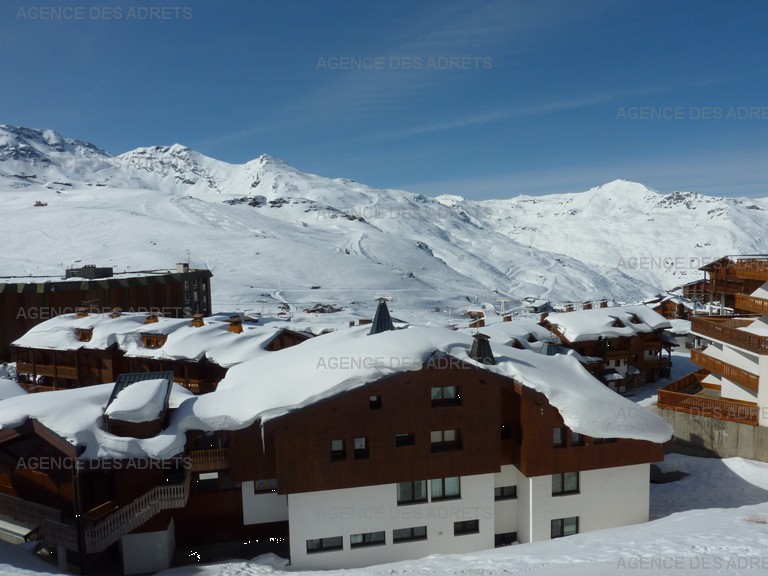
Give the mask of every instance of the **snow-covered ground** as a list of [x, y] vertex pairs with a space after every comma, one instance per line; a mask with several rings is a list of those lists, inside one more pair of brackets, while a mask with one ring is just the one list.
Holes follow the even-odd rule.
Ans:
[[557, 302], [606, 298], [629, 303], [702, 276], [697, 267], [724, 254], [768, 252], [768, 241], [763, 232], [768, 199], [713, 198], [689, 193], [659, 194], [640, 184], [618, 180], [580, 193], [474, 202], [454, 196], [433, 198], [402, 191], [373, 188], [350, 180], [309, 175], [266, 155], [242, 165], [223, 163], [181, 146], [141, 148], [114, 158], [90, 144], [64, 138], [55, 133], [0, 125], [0, 227], [5, 245], [1, 258], [5, 276], [61, 275], [65, 266], [87, 264], [113, 266], [116, 271], [167, 268], [190, 257], [192, 265], [211, 268], [215, 311], [231, 312], [276, 307], [284, 301], [299, 309], [316, 302], [337, 303], [371, 317], [377, 295], [393, 295], [392, 314], [410, 322], [447, 324], [449, 315], [476, 304], [506, 298], [508, 310], [519, 307], [524, 297], [540, 297]]
[[[454, 556], [433, 556], [423, 559], [353, 570], [313, 572], [295, 572], [283, 567], [278, 558], [264, 557], [249, 561], [187, 566], [160, 572], [160, 576], [251, 576], [263, 574], [313, 576], [389, 576], [402, 574], [491, 576], [503, 574], [533, 576], [561, 575], [592, 576], [612, 576], [616, 574], [659, 576], [739, 575], [768, 573], [768, 464], [736, 458], [718, 460], [670, 454], [662, 466], [665, 471], [678, 470], [689, 474], [678, 482], [651, 485], [651, 517], [657, 519], [645, 524], [582, 534], [560, 539]], [[59, 572], [14, 546], [0, 542], [0, 573], [28, 576]]]

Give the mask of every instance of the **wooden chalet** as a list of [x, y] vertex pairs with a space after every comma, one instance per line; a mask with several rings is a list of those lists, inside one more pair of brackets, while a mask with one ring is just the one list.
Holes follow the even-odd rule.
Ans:
[[[768, 397], [764, 380], [765, 366], [768, 361], [768, 256], [728, 256], [705, 266], [707, 288], [711, 297], [725, 302], [736, 310], [735, 314], [716, 316], [696, 316], [691, 319], [691, 331], [697, 343], [691, 353], [691, 361], [702, 368], [695, 373], [688, 375], [659, 390], [658, 408], [705, 418], [704, 426], [721, 426], [716, 421], [726, 421], [749, 427], [768, 426]], [[740, 455], [734, 448], [724, 449], [711, 443], [707, 447], [724, 456]], [[731, 431], [734, 437], [745, 432], [735, 428]], [[710, 440], [718, 435], [714, 434], [707, 436]]]
[[[173, 371], [173, 381], [196, 393], [211, 392], [226, 374], [229, 364], [223, 366], [209, 358], [209, 348], [215, 346], [223, 334], [232, 333], [225, 345], [237, 345], [252, 339], [253, 343], [242, 351], [242, 359], [249, 358], [249, 350], [254, 354], [264, 351], [277, 351], [300, 343], [310, 338], [309, 334], [284, 328], [269, 328], [250, 325], [245, 329], [241, 318], [237, 316], [204, 320], [200, 313], [190, 320], [159, 317], [155, 314], [131, 314], [115, 311], [108, 314], [90, 314], [83, 312], [60, 316], [38, 325], [13, 344], [13, 351], [20, 379], [29, 391], [57, 390], [114, 382], [120, 373]], [[175, 339], [194, 334], [199, 329], [211, 335], [210, 345], [203, 339], [190, 350], [165, 352]], [[94, 330], [99, 337], [94, 340]]]
[[85, 266], [67, 269], [64, 277], [10, 277], [0, 278], [0, 360], [11, 360], [11, 343], [41, 322], [62, 314], [73, 314], [77, 308], [84, 307], [89, 313], [105, 313], [117, 307], [127, 312], [154, 312], [169, 317], [185, 318], [197, 312], [207, 316], [212, 314], [211, 283], [212, 272], [206, 269], [193, 269], [186, 263], [181, 263], [173, 270], [155, 270], [124, 272], [116, 272], [110, 267]]
[[[169, 566], [168, 548], [259, 538], [290, 558], [293, 568], [356, 567], [437, 553], [465, 553], [516, 542], [529, 542], [648, 520], [649, 463], [663, 459], [661, 442], [669, 438], [670, 427], [653, 414], [606, 390], [575, 361], [499, 345], [493, 350], [487, 335], [469, 336], [442, 328], [410, 327], [397, 330], [383, 318], [368, 325], [325, 336], [277, 355], [264, 355], [237, 367], [227, 388], [194, 398], [174, 393], [165, 402], [170, 430], [181, 434], [178, 453], [169, 447], [156, 467], [134, 465], [151, 457], [119, 458], [124, 445], [108, 442], [100, 447], [113, 456], [99, 458], [78, 476], [56, 469], [35, 470], [35, 481], [29, 481], [18, 462], [25, 455], [64, 452], [73, 460], [93, 454], [98, 445], [73, 446], [50, 430], [58, 423], [39, 403], [49, 398], [106, 406], [136, 383], [104, 391], [100, 401], [80, 390], [32, 395], [0, 406], [0, 423], [13, 420], [17, 410], [33, 415], [31, 419], [0, 431], [0, 514], [38, 525], [40, 538], [61, 555], [79, 556], [86, 564], [99, 555], [122, 556], [124, 574], [147, 572]], [[317, 368], [333, 354], [336, 359], [371, 359], [397, 369], [381, 372], [364, 362]], [[609, 428], [590, 428], [595, 423], [573, 419], [587, 406], [599, 410]], [[209, 414], [210, 420], [195, 421], [189, 411], [173, 428], [177, 412], [193, 399], [196, 414]], [[72, 516], [79, 505], [88, 520], [78, 528]], [[549, 390], [559, 390], [559, 409], [548, 399]], [[271, 385], [269, 399], [258, 387]], [[259, 386], [250, 380], [258, 373]]]
[[559, 337], [562, 346], [572, 349], [579, 354], [586, 368], [612, 388], [621, 391], [626, 387], [636, 387], [669, 375], [671, 368], [671, 350], [678, 345], [674, 338], [665, 332], [671, 325], [665, 318], [646, 305], [589, 308], [573, 312], [542, 315], [541, 324]]

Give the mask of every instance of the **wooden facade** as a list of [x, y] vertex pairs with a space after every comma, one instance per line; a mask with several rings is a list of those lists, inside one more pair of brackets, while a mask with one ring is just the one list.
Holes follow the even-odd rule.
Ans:
[[[301, 409], [266, 423], [267, 439], [273, 434], [277, 485], [278, 493], [306, 492], [410, 481], [423, 479], [499, 472], [503, 464], [513, 464], [526, 476], [538, 476], [569, 471], [580, 471], [651, 462], [663, 459], [662, 445], [640, 440], [581, 438], [578, 443], [572, 442], [573, 434], [565, 428], [561, 415], [543, 395], [506, 378], [457, 361], [451, 369], [424, 368], [420, 371], [397, 374]], [[431, 389], [444, 385], [460, 386], [460, 403], [432, 404]], [[459, 430], [459, 443], [438, 447], [432, 442], [434, 431]], [[561, 447], [553, 443], [554, 428], [562, 428], [566, 441]], [[332, 455], [332, 441], [344, 441], [343, 455]], [[356, 450], [356, 439], [365, 438], [365, 451]], [[412, 435], [406, 442], [399, 441], [404, 435]]]
[[[626, 386], [639, 386], [669, 375], [671, 368], [671, 349], [673, 345], [663, 338], [664, 329], [660, 329], [647, 333], [640, 333], [627, 337], [606, 337], [600, 336], [586, 341], [571, 342], [558, 330], [545, 320], [542, 324], [560, 337], [562, 345], [578, 352], [581, 356], [602, 359], [602, 364], [596, 366], [590, 362], [583, 363], [586, 369], [597, 378], [606, 381], [606, 374], [610, 371], [627, 369]], [[637, 372], [630, 375], [628, 367], [634, 368]]]
[[768, 256], [756, 256], [754, 257], [740, 257], [736, 258], [724, 257], [699, 269], [705, 273], [704, 284], [704, 295], [707, 301], [720, 301], [725, 307], [733, 309], [737, 313], [764, 313], [768, 308], [768, 300], [766, 306], [756, 309], [742, 298], [751, 294], [768, 280]]
[[62, 314], [73, 313], [76, 308], [86, 305], [91, 312], [108, 312], [115, 307], [127, 312], [142, 312], [155, 311], [169, 317], [188, 317], [197, 311], [207, 316], [212, 313], [211, 282], [212, 273], [205, 269], [196, 270], [185, 267], [173, 272], [159, 273], [155, 271], [120, 273], [107, 278], [71, 277], [67, 279], [13, 279], [0, 284], [0, 359], [10, 360], [11, 356], [10, 344], [40, 322]]
[[[31, 392], [73, 388], [114, 382], [121, 373], [173, 371], [175, 382], [198, 394], [213, 392], [219, 382], [226, 375], [227, 369], [203, 357], [199, 360], [177, 360], [130, 356], [113, 344], [105, 350], [93, 348], [82, 348], [75, 350], [56, 350], [15, 346], [12, 349], [21, 383]], [[264, 348], [270, 351], [277, 351], [305, 341], [310, 335], [287, 330], [276, 330], [276, 335]], [[160, 334], [149, 334], [141, 340], [148, 350], [160, 349], [167, 336]]]
[[[185, 452], [172, 460], [154, 461], [148, 459], [94, 460], [78, 471], [59, 465], [33, 469], [19, 464], [23, 457], [48, 455], [74, 463], [78, 449], [32, 419], [16, 429], [0, 430], [0, 514], [4, 507], [3, 494], [56, 509], [65, 520], [74, 516], [77, 492], [88, 533], [98, 534], [103, 526], [115, 526], [100, 546], [116, 546], [122, 533], [165, 529], [172, 518], [175, 522], [177, 546], [248, 540], [252, 538], [274, 538], [274, 551], [285, 553], [288, 522], [245, 525], [241, 488], [242, 482], [269, 482], [279, 494], [324, 491], [427, 479], [495, 473], [510, 463], [528, 477], [654, 462], [663, 458], [662, 445], [646, 441], [621, 439], [596, 439], [576, 435], [565, 427], [561, 416], [544, 395], [508, 378], [447, 356], [445, 362], [425, 364], [420, 370], [403, 372], [368, 383], [265, 422], [258, 421], [240, 431], [188, 431]], [[180, 496], [163, 507], [158, 492], [171, 490]]]

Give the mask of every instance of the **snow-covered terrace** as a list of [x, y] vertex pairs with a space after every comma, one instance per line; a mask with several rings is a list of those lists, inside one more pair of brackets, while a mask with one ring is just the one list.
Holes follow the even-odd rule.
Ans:
[[9, 399], [0, 403], [0, 427], [16, 427], [29, 418], [35, 418], [70, 442], [87, 444], [83, 457], [141, 457], [168, 458], [182, 451], [187, 430], [231, 430], [244, 428], [259, 420], [264, 422], [294, 410], [400, 372], [419, 370], [435, 353], [447, 355], [482, 369], [506, 376], [545, 395], [551, 404], [558, 409], [568, 427], [581, 434], [596, 437], [632, 438], [664, 443], [672, 434], [672, 428], [656, 415], [613, 392], [589, 374], [573, 356], [559, 355], [549, 356], [492, 343], [497, 365], [486, 365], [475, 362], [468, 355], [473, 340], [470, 335], [442, 328], [413, 326], [369, 336], [369, 325], [336, 332], [309, 340], [301, 345], [259, 356], [232, 367], [214, 392], [196, 397], [174, 384], [169, 406], [177, 408], [171, 415], [169, 426], [158, 436], [146, 439], [127, 439], [110, 435], [101, 428], [101, 417], [112, 387], [108, 384], [73, 390], [43, 393]]
[[595, 340], [601, 336], [605, 338], [630, 337], [642, 333], [650, 333], [658, 329], [667, 329], [672, 327], [669, 321], [646, 305], [634, 305], [600, 308], [563, 313], [552, 313], [547, 316], [546, 322], [555, 327], [571, 343]]

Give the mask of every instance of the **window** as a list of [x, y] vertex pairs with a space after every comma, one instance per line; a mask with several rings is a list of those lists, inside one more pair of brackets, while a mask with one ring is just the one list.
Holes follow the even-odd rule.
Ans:
[[331, 460], [333, 461], [346, 460], [346, 454], [345, 441], [342, 439], [331, 440]]
[[254, 482], [254, 492], [275, 492], [277, 487], [277, 479], [261, 479]]
[[575, 432], [571, 432], [571, 445], [574, 446], [580, 446], [584, 445], [585, 441], [584, 436], [580, 434]]
[[449, 430], [431, 431], [430, 435], [431, 443], [431, 451], [433, 452], [453, 450], [460, 450], [462, 447], [461, 435], [460, 430], [450, 429]]
[[427, 487], [426, 480], [419, 481], [397, 483], [397, 504], [400, 505], [407, 504], [422, 503], [427, 501]]
[[479, 520], [475, 519], [471, 520], [460, 521], [454, 522], [454, 536], [470, 534], [479, 533]]
[[517, 497], [516, 486], [504, 486], [502, 487], [496, 487], [494, 490], [494, 500], [499, 501], [497, 500], [516, 499]]
[[494, 543], [495, 547], [501, 547], [505, 546], [510, 545], [517, 541], [517, 532], [509, 532], [507, 533], [496, 534], [494, 538]]
[[552, 474], [552, 495], [559, 495], [574, 494], [579, 492], [579, 472], [567, 472], [569, 473], [557, 474]]
[[447, 385], [445, 386], [435, 386], [431, 387], [431, 405], [434, 407], [456, 405], [461, 405], [461, 394], [459, 386], [451, 385]]
[[461, 498], [460, 477], [448, 477], [446, 478], [433, 479], [430, 481], [431, 487], [431, 500], [435, 501]]
[[369, 408], [372, 410], [377, 409], [381, 409], [382, 407], [382, 400], [380, 395], [370, 395], [369, 398]]
[[79, 328], [75, 330], [78, 341], [83, 342], [88, 342], [92, 339], [93, 328]]
[[367, 437], [359, 437], [354, 439], [354, 460], [369, 459], [369, 446]]
[[410, 446], [415, 444], [415, 435], [412, 433], [402, 433], [395, 435], [395, 443], [396, 447]]
[[316, 539], [311, 539], [306, 541], [307, 554], [323, 552], [343, 549], [343, 540], [341, 536], [337, 536], [333, 537]]
[[604, 444], [617, 442], [617, 438], [594, 438], [593, 440], [593, 444], [597, 445], [598, 444]]
[[376, 532], [353, 534], [350, 537], [350, 544], [351, 548], [355, 548], [379, 545], [385, 545], [385, 531], [378, 531]]
[[503, 440], [507, 440], [512, 438], [512, 434], [511, 425], [509, 424], [502, 424], [501, 427], [500, 434], [500, 438]]
[[553, 428], [553, 446], [558, 447], [565, 446], [565, 439], [564, 428], [560, 427], [555, 427], [557, 428]]
[[410, 528], [398, 529], [393, 530], [393, 543], [400, 543], [409, 541], [422, 540], [427, 539], [427, 527], [424, 526]]
[[166, 340], [167, 336], [160, 334], [142, 334], [143, 344], [145, 348], [155, 349], [159, 348], [163, 346]]
[[556, 538], [579, 533], [578, 532], [579, 517], [567, 517], [569, 518], [553, 519], [551, 522], [551, 538]]

